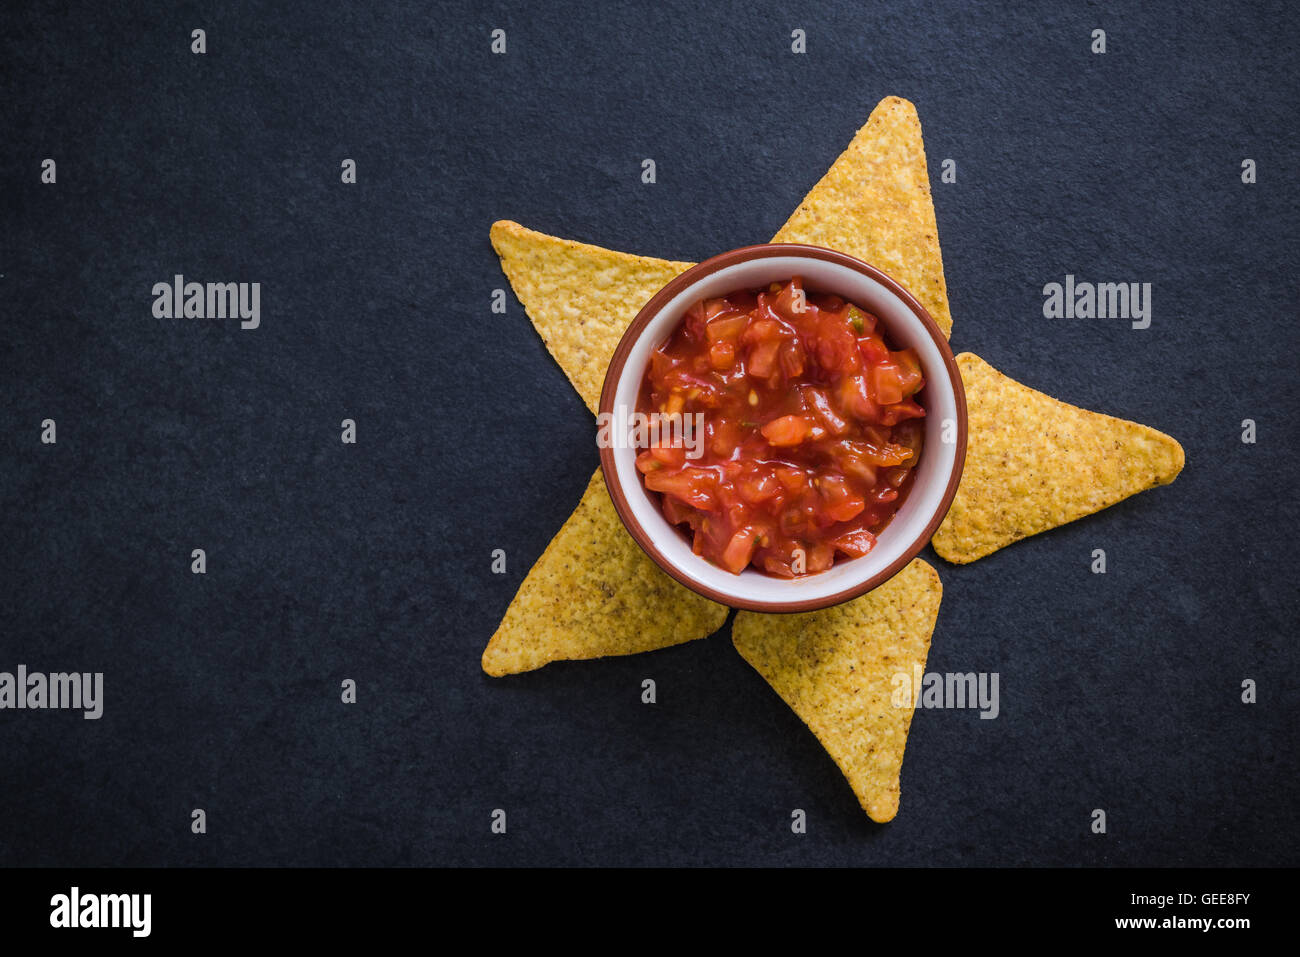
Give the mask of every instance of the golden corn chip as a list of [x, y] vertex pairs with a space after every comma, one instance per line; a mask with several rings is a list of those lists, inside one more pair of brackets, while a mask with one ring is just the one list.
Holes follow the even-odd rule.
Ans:
[[967, 564], [1011, 543], [1091, 514], [1144, 490], [1173, 481], [1184, 465], [1184, 452], [1177, 440], [1147, 426], [1078, 408], [1033, 390], [1003, 375], [974, 354], [965, 353], [957, 357], [965, 388], [969, 420], [966, 460], [961, 482], [949, 513], [931, 541], [936, 552], [950, 562]]
[[643, 305], [668, 282], [693, 265], [627, 254], [546, 235], [510, 221], [498, 221], [492, 225], [490, 236], [508, 280], [547, 347], [590, 409], [596, 413], [605, 374], [621, 337]]
[[735, 647], [808, 726], [845, 775], [869, 818], [880, 823], [894, 819], [899, 806], [901, 762], [914, 709], [910, 694], [904, 707], [896, 704], [899, 675], [905, 675], [910, 686], [917, 667], [923, 672], [942, 595], [940, 579], [932, 567], [917, 558], [884, 585], [848, 603], [808, 613], [773, 615], [741, 611], [734, 620], [732, 631]]
[[724, 623], [729, 610], [686, 589], [660, 570], [624, 530], [598, 470], [588, 485], [581, 502], [529, 572], [483, 654], [482, 666], [487, 675], [500, 676], [538, 669], [551, 661], [593, 658], [650, 651], [709, 636]]
[[909, 290], [924, 306], [946, 336], [950, 335], [952, 323], [920, 123], [914, 104], [904, 99], [890, 96], [880, 102], [849, 145], [774, 238], [774, 242], [805, 243], [834, 249], [854, 256], [882, 269]]

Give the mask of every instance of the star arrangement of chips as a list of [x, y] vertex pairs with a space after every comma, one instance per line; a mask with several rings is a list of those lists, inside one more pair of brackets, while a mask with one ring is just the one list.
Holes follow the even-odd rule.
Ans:
[[[1143, 490], [1171, 482], [1184, 466], [1179, 442], [1146, 426], [1071, 406], [1013, 380], [970, 352], [957, 357], [967, 401], [968, 433], [964, 473], [947, 516], [930, 541], [937, 555], [953, 564], [971, 563], [1017, 541], [1101, 510]], [[895, 706], [893, 675], [924, 670], [943, 592], [938, 572], [919, 558], [884, 584], [857, 599], [817, 611], [794, 614], [737, 613], [731, 628], [734, 647], [808, 726], [844, 774], [869, 818], [888, 822], [898, 813], [901, 765], [913, 708]], [[576, 509], [525, 578], [482, 656], [483, 671], [497, 677], [538, 669], [549, 662], [641, 653], [708, 637], [723, 626], [731, 610], [692, 592], [662, 572], [625, 530], [597, 470]], [[848, 254], [882, 269], [912, 292], [947, 336], [952, 324], [919, 117], [910, 101], [888, 97], [771, 241], [821, 246]], [[594, 414], [613, 351], [643, 304], [693, 264], [631, 255], [537, 233], [512, 222], [495, 222], [490, 236], [509, 282], [550, 352]]]

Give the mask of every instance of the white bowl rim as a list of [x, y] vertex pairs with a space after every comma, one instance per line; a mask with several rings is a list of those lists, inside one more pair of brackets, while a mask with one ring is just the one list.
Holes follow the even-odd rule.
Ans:
[[799, 244], [766, 244], [731, 250], [700, 263], [673, 279], [642, 308], [616, 347], [603, 387], [599, 409], [604, 422], [620, 407], [633, 410], [650, 354], [675, 329], [687, 309], [698, 300], [801, 276], [810, 289], [834, 293], [878, 316], [894, 348], [917, 348], [927, 383], [921, 394], [927, 412], [925, 442], [914, 483], [902, 507], [880, 534], [876, 547], [862, 558], [838, 561], [828, 571], [792, 579], [771, 576], [751, 567], [736, 576], [694, 554], [680, 530], [666, 521], [659, 504], [650, 497], [635, 467], [635, 451], [627, 442], [603, 443], [599, 451], [603, 476], [620, 518], [639, 545], [668, 574], [697, 593], [731, 607], [768, 612], [807, 611], [844, 602], [883, 584], [925, 547], [948, 511], [960, 480], [965, 457], [967, 420], [963, 382], [946, 338], [926, 310], [906, 289], [878, 268], [838, 251]]

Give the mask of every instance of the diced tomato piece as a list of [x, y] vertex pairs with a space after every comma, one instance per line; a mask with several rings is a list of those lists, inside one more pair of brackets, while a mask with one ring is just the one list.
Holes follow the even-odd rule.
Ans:
[[652, 455], [648, 450], [639, 454], [635, 460], [635, 464], [638, 470], [643, 473], [648, 473], [662, 468], [663, 464]]
[[869, 552], [876, 545], [876, 538], [871, 532], [864, 529], [856, 529], [830, 540], [835, 547], [851, 558], [861, 557]]
[[790, 339], [781, 344], [779, 352], [779, 363], [782, 374], [788, 380], [793, 379], [801, 375], [805, 368], [805, 351], [799, 339]]
[[749, 324], [749, 316], [743, 313], [737, 314], [726, 312], [719, 315], [708, 322], [706, 329], [707, 338], [711, 343], [723, 340], [737, 340]]
[[892, 363], [882, 363], [874, 365], [871, 369], [871, 379], [875, 400], [882, 405], [892, 405], [901, 401], [904, 397], [902, 385], [902, 377], [899, 367]]
[[841, 379], [837, 388], [837, 396], [841, 406], [847, 413], [864, 422], [875, 422], [879, 420], [880, 408], [873, 398], [865, 375], [852, 375]]
[[823, 500], [822, 513], [834, 521], [841, 522], [850, 520], [863, 511], [866, 506], [865, 500], [850, 490], [843, 476], [831, 474], [823, 476], [816, 483]]
[[779, 447], [797, 446], [809, 436], [811, 426], [805, 417], [795, 415], [786, 415], [771, 421], [762, 426], [760, 431], [771, 445]]
[[685, 448], [681, 446], [674, 447], [670, 444], [661, 444], [648, 450], [652, 457], [665, 467], [674, 468], [681, 468], [685, 463]]
[[834, 548], [826, 542], [815, 542], [806, 552], [806, 571], [810, 574], [821, 572], [829, 569], [832, 565], [834, 557]]
[[781, 484], [772, 472], [765, 470], [755, 470], [741, 477], [737, 483], [737, 489], [742, 499], [750, 504], [760, 504], [781, 494], [782, 488]]
[[876, 482], [876, 465], [869, 453], [870, 447], [861, 441], [845, 440], [833, 444], [828, 450], [832, 460], [842, 472], [858, 481], [863, 488], [872, 488]]
[[914, 349], [906, 349], [891, 353], [891, 356], [899, 368], [903, 397], [909, 397], [924, 387], [924, 379], [919, 358]]
[[823, 314], [817, 325], [817, 335], [815, 352], [819, 364], [824, 374], [837, 375], [852, 373], [860, 367], [860, 357], [857, 347], [857, 342], [851, 329], [837, 316], [830, 314]]
[[706, 321], [710, 322], [722, 313], [730, 311], [730, 305], [726, 298], [717, 298], [705, 300], [703, 304]]
[[755, 377], [765, 378], [771, 375], [775, 370], [781, 342], [779, 338], [772, 338], [760, 342], [750, 349], [746, 367], [748, 372]]
[[706, 510], [711, 510], [717, 506], [717, 476], [705, 468], [687, 467], [677, 471], [659, 470], [646, 473], [645, 480], [647, 488], [675, 497], [687, 505]]
[[731, 340], [723, 339], [712, 343], [709, 352], [709, 359], [712, 369], [719, 371], [724, 371], [734, 367], [736, 356], [735, 344]]
[[911, 458], [911, 450], [905, 446], [889, 442], [881, 446], [868, 443], [861, 443], [867, 460], [878, 466], [886, 467], [901, 465]]
[[857, 342], [859, 353], [865, 366], [869, 367], [877, 363], [888, 360], [889, 356], [889, 351], [881, 338], [875, 334], [869, 334], [858, 338]]
[[723, 551], [721, 557], [722, 566], [733, 573], [738, 574], [748, 566], [757, 543], [757, 536], [753, 529], [745, 528], [738, 531], [733, 535]]
[[795, 577], [790, 564], [778, 556], [772, 555], [764, 555], [761, 559], [762, 568], [770, 574], [778, 577], [787, 578], [791, 578]]
[[835, 522], [842, 522], [851, 520], [865, 509], [866, 504], [863, 499], [856, 497], [850, 497], [834, 504], [828, 505], [825, 509], [825, 514]]
[[781, 338], [783, 333], [782, 325], [773, 313], [771, 317], [763, 316], [751, 319], [741, 336], [741, 342], [746, 345], [753, 345], [772, 340]]
[[804, 291], [801, 278], [795, 277], [790, 281], [783, 285], [772, 303], [772, 308], [782, 317], [792, 321], [797, 321], [810, 310], [806, 295]]
[[815, 387], [808, 387], [801, 390], [803, 398], [819, 422], [830, 435], [841, 436], [847, 433], [850, 425], [836, 412], [826, 391]]
[[806, 489], [809, 483], [807, 474], [804, 470], [784, 465], [776, 466], [775, 471], [777, 478], [788, 492], [796, 492]]

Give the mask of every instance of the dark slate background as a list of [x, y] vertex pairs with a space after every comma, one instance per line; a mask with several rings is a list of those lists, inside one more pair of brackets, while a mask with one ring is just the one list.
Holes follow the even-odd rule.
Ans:
[[[4, 12], [0, 50], [3, 237], [0, 266], [0, 670], [104, 671], [107, 711], [97, 723], [68, 712], [0, 712], [0, 863], [9, 865], [562, 864], [1252, 865], [1297, 863], [1296, 319], [1297, 15], [1291, 4], [960, 5], [832, 3], [556, 5], [542, 11], [464, 4], [62, 4]], [[1177, 482], [963, 568], [935, 559], [946, 588], [928, 670], [1000, 672], [1003, 716], [982, 722], [973, 711], [919, 711], [906, 753], [901, 813], [890, 826], [869, 823], [831, 759], [721, 635], [633, 659], [559, 664], [507, 681], [482, 676], [478, 656], [527, 570], [570, 512], [597, 461], [590, 418], [511, 295], [506, 316], [490, 313], [491, 290], [507, 286], [487, 237], [494, 218], [624, 250], [691, 260], [770, 237], [886, 94], [912, 98], [923, 120], [955, 325], [953, 344], [1064, 400], [1156, 426], [1182, 441], [1189, 463]], [[151, 285], [179, 272], [194, 280], [262, 282], [262, 326], [151, 318]], [[1042, 319], [1042, 286], [1069, 273], [1087, 280], [1152, 282], [1154, 324]], [[1107, 809], [1110, 834], [1090, 834], [1090, 811]], [[508, 30], [508, 54], [488, 53], [492, 28]], [[58, 185], [39, 184], [42, 158], [57, 159]], [[339, 443], [342, 418], [358, 420], [358, 445]], [[189, 573], [192, 548], [208, 550], [207, 576]], [[790, 834], [790, 809], [807, 810], [808, 835]], [[509, 835], [488, 833], [496, 807], [508, 809]], [[359, 184], [339, 183], [342, 158], [358, 161]], [[791, 29], [807, 30], [808, 55], [789, 53]], [[490, 574], [491, 549], [508, 551], [508, 575]], [[58, 445], [39, 444], [44, 417], [57, 419]], [[1092, 548], [1108, 553], [1109, 574], [1089, 573]], [[190, 834], [194, 807], [208, 811], [209, 834]], [[190, 53], [192, 28], [207, 29], [208, 54]], [[658, 681], [658, 705], [639, 702], [644, 677]], [[358, 681], [359, 703], [340, 704], [342, 679]], [[1259, 682], [1259, 704], [1239, 702], [1245, 677]], [[1245, 417], [1258, 420], [1258, 445], [1239, 442]], [[958, 183], [938, 182], [945, 157], [958, 160]], [[640, 184], [644, 157], [657, 160], [659, 183]], [[1107, 55], [1088, 51], [1095, 27], [1108, 31]], [[1240, 182], [1244, 157], [1258, 161], [1258, 184]]]

